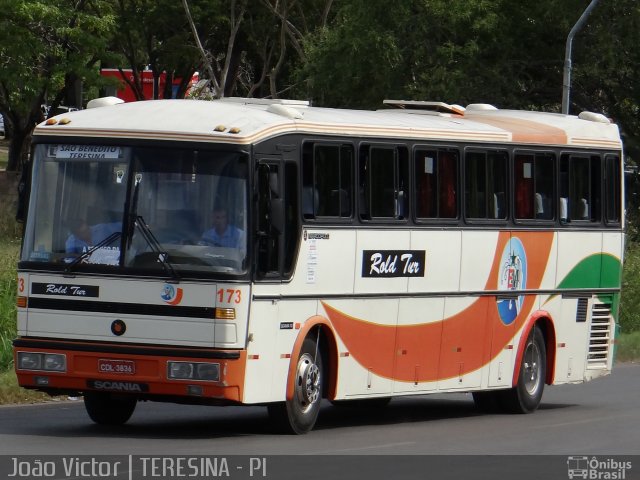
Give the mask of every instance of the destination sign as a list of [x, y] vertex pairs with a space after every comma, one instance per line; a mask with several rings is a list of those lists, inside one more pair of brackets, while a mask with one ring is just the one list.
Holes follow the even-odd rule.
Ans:
[[54, 157], [57, 159], [117, 159], [121, 157], [121, 147], [115, 146], [83, 145], [57, 145], [51, 147], [50, 156]]

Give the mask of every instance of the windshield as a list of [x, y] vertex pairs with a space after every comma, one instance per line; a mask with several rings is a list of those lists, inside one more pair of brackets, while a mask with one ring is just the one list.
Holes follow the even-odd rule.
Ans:
[[247, 154], [209, 149], [81, 145], [38, 145], [34, 152], [34, 178], [21, 261], [58, 265], [65, 270], [120, 269], [147, 271], [152, 274], [180, 275], [186, 272], [217, 272], [237, 274], [245, 271], [247, 246]]

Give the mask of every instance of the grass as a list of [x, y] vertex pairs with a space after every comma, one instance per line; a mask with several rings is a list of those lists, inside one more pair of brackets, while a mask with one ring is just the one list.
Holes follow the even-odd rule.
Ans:
[[617, 347], [616, 360], [619, 362], [623, 362], [636, 361], [640, 360], [640, 331], [635, 331], [637, 332], [624, 333], [619, 336], [617, 340]]
[[13, 358], [12, 360], [11, 342], [16, 335], [16, 308], [15, 304], [16, 290], [16, 265], [18, 257], [19, 247], [19, 242], [16, 240], [6, 240], [0, 241], [0, 371], [4, 371], [12, 367]]
[[8, 152], [7, 147], [8, 143], [5, 138], [0, 137], [0, 170], [5, 170], [8, 163]]
[[[10, 404], [39, 403], [51, 400], [53, 398], [48, 395], [37, 391], [20, 388], [18, 385], [16, 376], [13, 370], [11, 370], [0, 373], [0, 404]], [[63, 397], [53, 397], [56, 398], [65, 398]]]

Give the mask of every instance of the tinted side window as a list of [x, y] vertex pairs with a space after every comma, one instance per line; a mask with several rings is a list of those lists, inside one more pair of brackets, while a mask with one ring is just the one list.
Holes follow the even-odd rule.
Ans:
[[408, 157], [406, 148], [390, 146], [363, 146], [360, 151], [359, 176], [360, 214], [362, 219], [405, 219], [407, 215]]
[[342, 218], [351, 218], [353, 211], [353, 147], [349, 145], [327, 144], [306, 144], [303, 156], [303, 176], [302, 209], [305, 218], [337, 217]]
[[452, 219], [457, 218], [458, 174], [459, 155], [457, 151], [440, 149], [420, 149], [415, 152], [414, 161], [416, 205], [416, 218], [423, 219], [445, 218]]
[[550, 220], [554, 219], [554, 209], [555, 159], [552, 154], [541, 154], [517, 153], [514, 160], [515, 193], [515, 219], [537, 219]]
[[508, 156], [506, 152], [472, 152], [466, 152], [465, 159], [465, 217], [471, 219], [507, 219], [507, 162]]
[[601, 217], [601, 160], [599, 156], [589, 156], [564, 154], [561, 159], [560, 170], [560, 222], [580, 221], [599, 222]]
[[621, 179], [620, 172], [621, 168], [619, 156], [608, 155], [605, 159], [605, 174], [606, 196], [606, 220], [610, 223], [618, 223], [621, 219], [621, 194], [620, 189]]

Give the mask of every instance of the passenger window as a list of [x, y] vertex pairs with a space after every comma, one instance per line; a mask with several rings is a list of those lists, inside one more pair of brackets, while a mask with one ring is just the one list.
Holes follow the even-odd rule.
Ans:
[[620, 172], [621, 168], [619, 156], [608, 155], [605, 159], [606, 200], [606, 220], [610, 223], [619, 223], [621, 218], [621, 198], [620, 187], [621, 179]]
[[416, 219], [433, 219], [437, 218], [452, 219], [457, 218], [458, 169], [459, 157], [458, 152], [453, 150], [436, 149], [430, 150], [420, 149], [415, 151], [415, 172], [416, 210]]
[[326, 217], [351, 218], [353, 211], [353, 147], [349, 145], [327, 144], [306, 144], [304, 148], [302, 206], [303, 216], [308, 219]]
[[405, 219], [407, 215], [408, 157], [406, 148], [400, 147], [390, 147], [366, 146], [361, 149], [359, 169], [359, 176], [360, 214], [363, 219]]
[[507, 218], [507, 161], [508, 157], [506, 152], [467, 152], [465, 156], [465, 217], [469, 219], [496, 219], [503, 220]]
[[534, 154], [518, 153], [515, 157], [514, 165], [515, 185], [515, 219], [531, 219], [554, 220], [554, 191], [555, 179], [554, 156], [550, 154], [538, 153]]
[[561, 159], [560, 172], [560, 200], [559, 209], [561, 222], [582, 221], [599, 222], [601, 218], [601, 160], [599, 156], [585, 156], [564, 154]]

